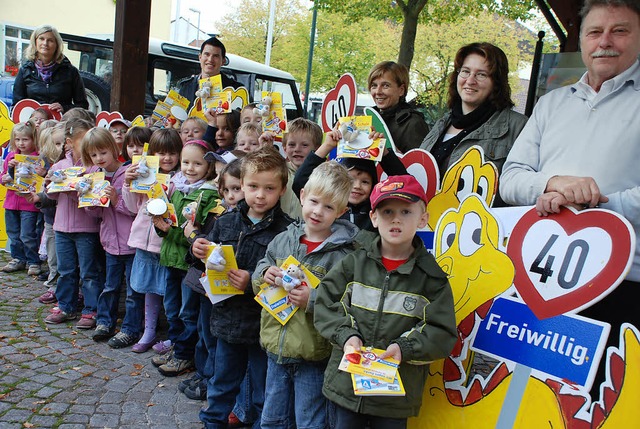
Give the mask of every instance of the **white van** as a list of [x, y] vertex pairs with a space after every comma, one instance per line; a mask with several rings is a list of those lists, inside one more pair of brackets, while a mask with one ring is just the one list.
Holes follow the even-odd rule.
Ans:
[[[109, 110], [111, 73], [113, 59], [113, 41], [60, 33], [65, 43], [64, 53], [80, 71], [86, 89], [91, 111]], [[200, 65], [198, 61], [199, 48], [150, 38], [149, 45], [147, 80], [147, 89], [145, 99], [145, 115], [150, 115], [158, 100], [163, 100], [170, 89], [174, 88], [181, 79], [200, 72]], [[274, 91], [283, 93], [283, 102], [287, 110], [287, 120], [303, 116], [303, 110], [295, 78], [289, 73], [267, 66], [237, 55], [227, 53], [227, 57], [221, 71], [247, 88], [252, 101], [261, 99], [261, 91]]]

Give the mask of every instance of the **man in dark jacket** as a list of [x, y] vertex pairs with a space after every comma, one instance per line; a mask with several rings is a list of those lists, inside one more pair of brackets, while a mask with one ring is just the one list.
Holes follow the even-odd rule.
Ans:
[[237, 88], [241, 85], [233, 79], [220, 72], [221, 66], [225, 63], [226, 55], [226, 50], [224, 44], [215, 37], [211, 37], [203, 42], [200, 48], [199, 59], [201, 67], [201, 73], [185, 78], [178, 82], [179, 94], [189, 99], [190, 103], [189, 109], [195, 98], [195, 93], [199, 87], [199, 80], [221, 74], [222, 88], [230, 87]]

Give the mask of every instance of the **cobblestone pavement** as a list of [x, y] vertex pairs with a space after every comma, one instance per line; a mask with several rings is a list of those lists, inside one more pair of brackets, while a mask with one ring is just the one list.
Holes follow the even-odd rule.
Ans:
[[[23, 272], [14, 274], [0, 273], [0, 429], [25, 428], [49, 428], [70, 429], [93, 428], [175, 428], [182, 429], [203, 427], [198, 418], [198, 412], [204, 402], [190, 400], [178, 391], [177, 384], [190, 374], [172, 378], [163, 377], [151, 363], [152, 351], [141, 354], [133, 353], [130, 348], [115, 350], [103, 343], [95, 343], [91, 338], [92, 331], [75, 330], [75, 321], [57, 325], [46, 325], [43, 320], [53, 305], [41, 305], [36, 299], [47, 290], [40, 282]], [[10, 259], [8, 254], [0, 251], [0, 266]]]

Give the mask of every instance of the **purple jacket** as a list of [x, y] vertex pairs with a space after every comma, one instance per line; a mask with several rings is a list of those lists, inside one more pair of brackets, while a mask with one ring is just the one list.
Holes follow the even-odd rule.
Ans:
[[122, 188], [122, 199], [126, 205], [127, 209], [132, 213], [137, 214], [132, 225], [128, 243], [129, 246], [154, 253], [159, 254], [161, 249], [162, 237], [158, 236], [152, 222], [151, 217], [145, 213], [144, 206], [148, 200], [147, 196], [143, 194], [130, 192], [130, 187], [124, 184]]
[[[78, 197], [77, 192], [71, 191], [72, 192], [47, 193], [47, 196], [58, 201], [56, 213], [53, 226], [54, 231], [66, 233], [97, 233], [99, 230], [99, 220], [95, 217], [89, 215], [86, 210], [78, 207]], [[51, 167], [53, 171], [67, 168], [75, 166], [82, 166], [80, 159], [74, 164], [72, 157], [72, 153], [68, 152], [65, 159], [58, 162]], [[97, 171], [97, 167], [93, 166], [86, 170], [88, 173]]]
[[131, 232], [132, 224], [134, 218], [131, 212], [127, 208], [124, 200], [122, 197], [122, 190], [124, 182], [124, 176], [127, 166], [122, 166], [116, 170], [110, 181], [111, 186], [115, 188], [118, 196], [118, 200], [116, 204], [111, 203], [110, 207], [90, 207], [85, 209], [90, 216], [100, 218], [100, 240], [103, 247], [106, 252], [112, 255], [131, 255], [135, 253], [135, 249], [131, 247], [127, 244]]
[[[23, 197], [19, 196], [17, 192], [12, 190], [7, 190], [3, 205], [4, 209], [13, 210], [27, 211], [32, 212], [37, 212], [39, 211], [34, 204], [30, 203]], [[8, 162], [15, 158], [16, 152], [12, 151], [7, 156], [5, 160], [3, 165], [2, 176], [8, 173]], [[30, 154], [36, 156], [38, 155], [37, 151]]]

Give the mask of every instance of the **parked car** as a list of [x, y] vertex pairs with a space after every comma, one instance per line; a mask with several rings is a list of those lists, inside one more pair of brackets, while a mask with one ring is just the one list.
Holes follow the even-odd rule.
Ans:
[[[90, 109], [95, 112], [103, 110], [110, 110], [110, 97], [113, 57], [113, 40], [94, 38], [61, 33], [65, 45], [64, 53], [79, 70], [85, 86]], [[145, 102], [145, 115], [150, 115], [158, 100], [164, 100], [169, 90], [176, 87], [177, 83], [184, 78], [200, 72], [200, 65], [198, 61], [199, 48], [151, 38], [149, 42], [149, 48]], [[248, 89], [250, 100], [260, 100], [262, 91], [274, 91], [283, 93], [283, 102], [287, 110], [287, 120], [303, 116], [303, 109], [295, 79], [291, 74], [275, 68], [267, 66], [240, 56], [228, 53], [221, 72], [239, 82]], [[12, 84], [14, 78], [6, 78]], [[12, 90], [7, 93], [11, 99]]]
[[0, 77], [0, 100], [4, 102], [10, 110], [12, 105], [12, 101], [13, 87], [14, 77]]

